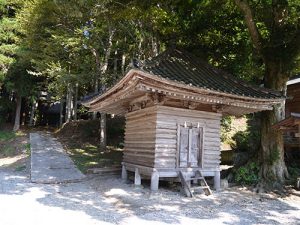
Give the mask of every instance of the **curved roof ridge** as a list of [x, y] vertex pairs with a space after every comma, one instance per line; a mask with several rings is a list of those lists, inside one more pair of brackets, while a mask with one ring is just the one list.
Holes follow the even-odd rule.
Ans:
[[192, 85], [196, 87], [244, 96], [248, 96], [260, 98], [279, 98], [284, 97], [281, 93], [273, 90], [251, 84], [224, 71], [213, 66], [185, 50], [181, 48], [170, 48], [153, 58], [142, 62], [138, 69], [174, 81], [183, 82], [188, 85]]

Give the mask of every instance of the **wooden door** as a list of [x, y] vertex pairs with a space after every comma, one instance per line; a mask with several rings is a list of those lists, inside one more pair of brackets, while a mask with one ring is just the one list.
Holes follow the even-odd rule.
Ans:
[[202, 164], [202, 144], [203, 130], [202, 128], [194, 127], [186, 127], [180, 126], [179, 129], [180, 129], [179, 142], [179, 146], [178, 150], [179, 152], [178, 157], [179, 155], [179, 159], [178, 161], [179, 167], [200, 167]]
[[188, 161], [189, 143], [189, 128], [186, 128], [181, 126], [180, 129], [179, 147], [179, 167], [187, 167], [188, 165]]

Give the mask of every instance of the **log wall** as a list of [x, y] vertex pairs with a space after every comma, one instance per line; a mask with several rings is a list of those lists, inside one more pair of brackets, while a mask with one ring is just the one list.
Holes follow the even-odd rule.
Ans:
[[[177, 150], [177, 146], [178, 124], [182, 125], [186, 124], [196, 126], [203, 127], [203, 153], [202, 164], [204, 169], [214, 169], [220, 166], [220, 124], [221, 114], [200, 111], [168, 107], [164, 106], [157, 106], [157, 126], [156, 131], [157, 135], [156, 140], [155, 165], [156, 168], [172, 168], [176, 167], [177, 157], [178, 157]], [[162, 146], [164, 147], [157, 147]]]
[[220, 166], [220, 124], [221, 114], [170, 107], [166, 106], [154, 106], [126, 114], [125, 144], [123, 162], [128, 163], [155, 168], [160, 169], [175, 169], [177, 165], [178, 151], [177, 153], [178, 131], [178, 124], [184, 125], [182, 124], [193, 125], [203, 127], [203, 156], [202, 160], [203, 169], [214, 170]]
[[155, 136], [156, 130], [155, 132], [156, 126], [156, 108], [152, 107], [129, 113], [126, 115], [125, 136], [125, 141], [123, 161], [128, 163], [140, 165], [150, 167], [154, 167], [155, 147], [155, 142], [156, 138]]

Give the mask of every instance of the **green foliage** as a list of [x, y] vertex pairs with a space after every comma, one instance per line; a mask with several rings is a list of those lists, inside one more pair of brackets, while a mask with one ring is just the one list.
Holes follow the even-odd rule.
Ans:
[[300, 166], [296, 164], [292, 165], [291, 165], [287, 167], [290, 177], [290, 180], [292, 184], [295, 184], [296, 180], [297, 182], [297, 178], [299, 178], [300, 174]]
[[15, 171], [19, 172], [22, 171], [26, 170], [26, 165], [18, 165], [15, 169]]
[[233, 140], [235, 144], [232, 147], [237, 150], [240, 151], [246, 151], [250, 149], [251, 149], [251, 145], [250, 138], [251, 133], [248, 131], [239, 131], [233, 136]]
[[16, 137], [16, 133], [15, 132], [5, 131], [0, 131], [0, 144], [1, 142], [4, 143], [13, 139]]
[[280, 156], [280, 152], [279, 152], [278, 148], [274, 148], [274, 149], [270, 151], [270, 153], [268, 163], [269, 165], [273, 165], [276, 161], [277, 162]]
[[86, 145], [76, 146], [68, 146], [68, 150], [67, 151], [70, 155], [70, 156], [78, 168], [84, 173], [86, 173], [89, 168], [94, 168], [105, 167], [113, 165], [120, 165], [120, 164], [122, 160], [122, 152], [117, 149], [112, 148], [104, 152], [101, 152], [97, 146], [89, 144], [84, 144]]
[[0, 151], [0, 155], [4, 156], [5, 157], [9, 157], [14, 155], [15, 153], [15, 149], [14, 147], [9, 145], [4, 145], [6, 146], [1, 147]]
[[232, 117], [230, 116], [224, 116], [226, 117], [222, 117], [221, 122], [221, 141], [224, 142], [228, 142], [230, 137], [229, 134], [232, 129], [231, 125], [232, 123]]
[[234, 150], [242, 152], [254, 153], [257, 152], [260, 146], [260, 124], [259, 115], [255, 114], [257, 115], [248, 115], [247, 118], [247, 129], [244, 131], [240, 131], [236, 132], [232, 138], [231, 146]]
[[259, 169], [258, 165], [254, 162], [250, 162], [244, 166], [242, 166], [236, 170], [234, 174], [235, 180], [238, 183], [244, 185], [254, 185], [258, 183], [259, 179]]
[[29, 156], [31, 153], [30, 143], [28, 143], [24, 145], [25, 149], [27, 155]]
[[2, 0], [0, 4], [0, 89], [3, 84], [6, 74], [11, 64], [15, 62], [15, 58], [18, 47], [20, 34], [18, 24], [16, 20], [15, 16], [21, 4], [18, 0]]
[[0, 96], [0, 125], [6, 122], [8, 113], [12, 111], [14, 108], [14, 104], [7, 98], [1, 98]]

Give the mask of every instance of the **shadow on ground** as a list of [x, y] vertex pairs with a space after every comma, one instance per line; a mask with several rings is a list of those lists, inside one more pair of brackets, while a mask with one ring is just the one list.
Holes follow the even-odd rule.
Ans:
[[35, 184], [30, 182], [26, 171], [11, 171], [7, 169], [0, 168], [0, 206], [0, 211], [5, 213], [2, 221], [10, 220], [10, 224], [17, 224], [18, 219], [12, 216], [20, 210], [26, 215], [21, 219], [25, 225], [27, 221], [39, 221], [55, 222], [75, 222], [72, 224], [102, 224], [106, 222], [110, 224], [221, 224], [297, 224], [300, 219], [299, 211], [300, 205], [295, 203], [279, 199], [266, 199], [244, 190], [234, 189], [217, 193], [210, 196], [201, 195], [193, 199], [186, 198], [176, 191], [164, 188], [155, 193], [151, 193], [148, 187], [142, 188], [136, 188], [129, 184], [123, 184], [119, 178], [90, 177], [90, 179], [77, 183], [55, 184]]

